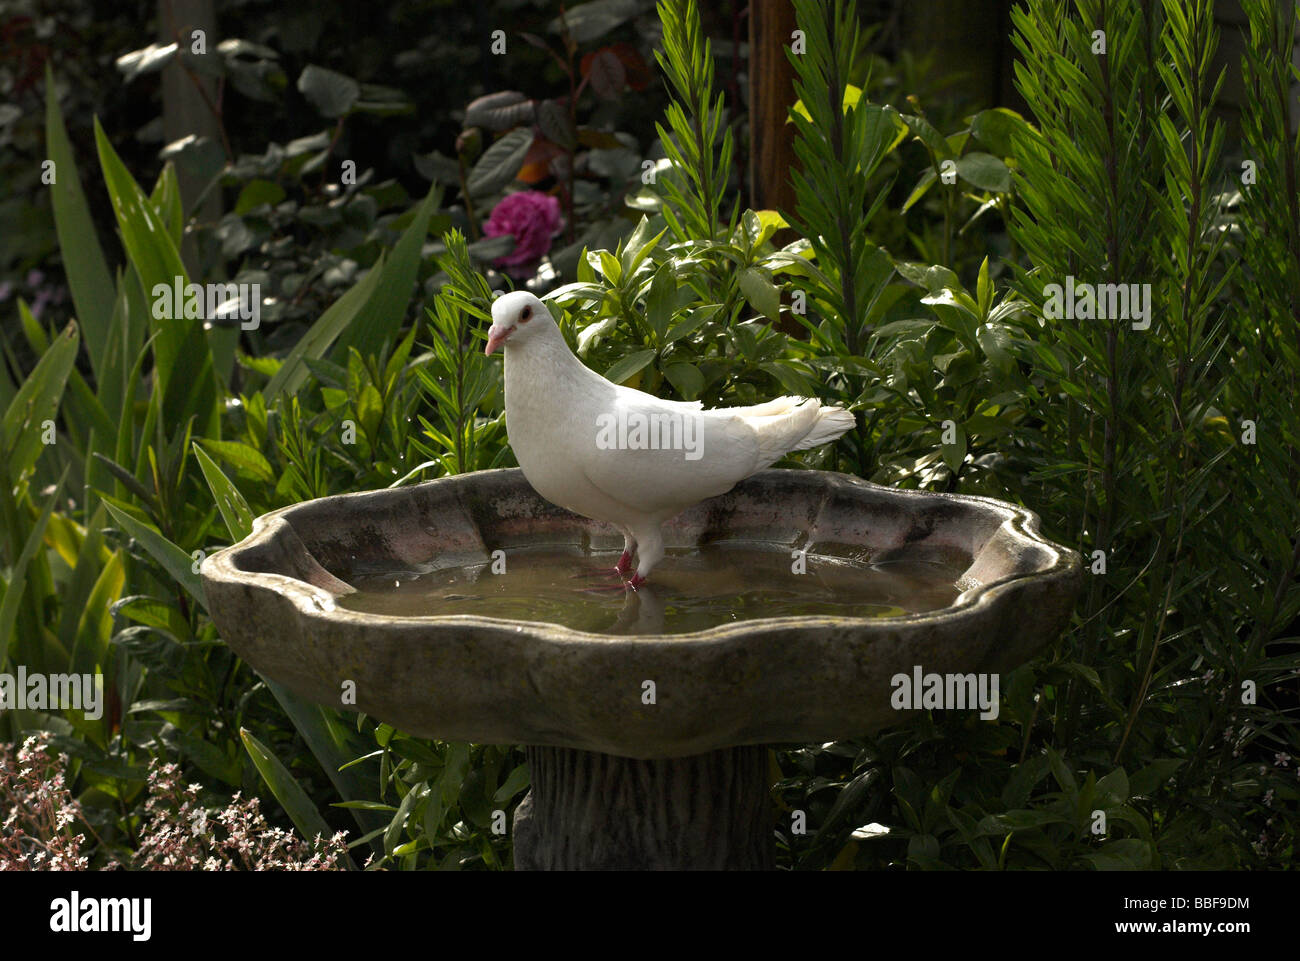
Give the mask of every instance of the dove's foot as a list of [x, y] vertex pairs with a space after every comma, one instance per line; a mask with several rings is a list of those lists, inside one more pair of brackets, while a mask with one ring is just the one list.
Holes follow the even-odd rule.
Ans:
[[625, 586], [633, 590], [637, 590], [641, 585], [645, 584], [647, 579], [638, 574], [633, 574], [632, 578], [627, 581]]

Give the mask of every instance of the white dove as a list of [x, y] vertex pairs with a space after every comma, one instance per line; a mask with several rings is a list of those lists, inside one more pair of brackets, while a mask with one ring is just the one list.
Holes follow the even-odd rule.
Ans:
[[615, 570], [625, 576], [635, 556], [637, 567], [627, 585], [636, 590], [665, 555], [661, 523], [695, 504], [728, 491], [738, 482], [771, 465], [788, 452], [812, 448], [836, 439], [855, 425], [854, 415], [845, 409], [821, 406], [818, 400], [787, 396], [757, 406], [704, 410], [701, 402], [670, 401], [611, 382], [585, 366], [571, 351], [546, 306], [532, 293], [517, 290], [495, 300], [485, 353], [490, 355], [503, 345], [507, 436], [525, 478], [541, 497], [574, 513], [614, 525], [624, 534], [624, 549]]

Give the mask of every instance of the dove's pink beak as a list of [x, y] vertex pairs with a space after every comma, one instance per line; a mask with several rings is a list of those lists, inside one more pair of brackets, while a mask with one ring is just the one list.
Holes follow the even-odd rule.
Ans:
[[489, 328], [488, 335], [488, 340], [485, 349], [485, 355], [490, 355], [500, 347], [507, 339], [513, 331], [514, 327], [501, 327], [494, 324]]

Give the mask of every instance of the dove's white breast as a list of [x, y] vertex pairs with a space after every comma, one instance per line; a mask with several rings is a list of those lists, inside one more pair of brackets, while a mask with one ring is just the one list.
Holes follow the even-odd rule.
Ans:
[[[597, 376], [585, 377], [570, 369], [525, 364], [512, 357], [507, 360], [505, 374], [507, 405], [506, 423], [509, 442], [526, 479], [542, 497], [562, 507], [588, 517], [617, 522], [629, 512], [629, 505], [597, 488], [588, 479], [583, 468], [599, 455], [608, 455], [597, 448], [597, 414], [611, 403], [613, 386]], [[535, 369], [541, 376], [532, 376]]]

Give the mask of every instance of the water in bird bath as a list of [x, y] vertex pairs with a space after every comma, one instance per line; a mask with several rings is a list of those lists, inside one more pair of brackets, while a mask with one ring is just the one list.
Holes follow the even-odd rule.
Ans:
[[588, 552], [576, 547], [508, 551], [506, 573], [493, 573], [491, 562], [423, 570], [353, 571], [348, 581], [358, 592], [337, 599], [342, 608], [378, 615], [408, 617], [470, 615], [558, 624], [579, 631], [617, 635], [691, 632], [749, 619], [817, 615], [888, 618], [949, 607], [959, 593], [960, 570], [934, 561], [898, 560], [869, 564], [838, 557], [807, 554], [804, 573], [795, 573], [791, 550], [731, 543], [670, 552], [640, 591], [623, 593], [613, 567], [619, 552]]

